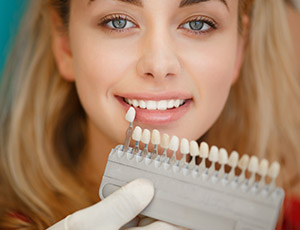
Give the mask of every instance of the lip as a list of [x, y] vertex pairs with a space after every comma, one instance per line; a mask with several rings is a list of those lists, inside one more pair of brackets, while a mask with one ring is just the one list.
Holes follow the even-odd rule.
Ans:
[[164, 92], [166, 93], [153, 94], [149, 93], [133, 94], [132, 93], [128, 94], [116, 95], [116, 97], [120, 97], [124, 98], [142, 100], [152, 100], [156, 101], [163, 100], [180, 99], [185, 100], [192, 99], [192, 95], [187, 93], [181, 92]]
[[128, 95], [116, 96], [117, 99], [123, 107], [126, 112], [131, 106], [125, 102], [124, 102], [123, 98], [142, 100], [155, 100], [153, 101], [164, 100], [177, 99], [186, 100], [185, 104], [179, 107], [165, 110], [150, 110], [138, 108], [135, 108], [136, 114], [135, 121], [147, 125], [164, 125], [179, 120], [188, 110], [192, 102], [192, 97], [186, 94], [179, 93], [175, 94], [171, 94], [149, 95], [151, 94], [135, 95], [132, 94]]

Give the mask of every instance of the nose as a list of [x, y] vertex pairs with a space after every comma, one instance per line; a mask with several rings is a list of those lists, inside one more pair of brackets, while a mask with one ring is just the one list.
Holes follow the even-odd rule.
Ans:
[[141, 54], [139, 59], [137, 63], [137, 71], [139, 76], [146, 77], [151, 77], [154, 79], [161, 80], [171, 76], [176, 76], [179, 74], [181, 67], [180, 62], [176, 54], [175, 48], [172, 44], [171, 38], [165, 35], [157, 33], [151, 33], [150, 35], [146, 36], [141, 44]]

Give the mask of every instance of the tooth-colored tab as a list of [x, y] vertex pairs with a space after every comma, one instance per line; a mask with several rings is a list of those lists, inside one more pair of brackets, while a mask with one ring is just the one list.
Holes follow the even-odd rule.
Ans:
[[136, 113], [135, 109], [132, 107], [130, 107], [126, 114], [125, 119], [130, 122], [130, 123], [134, 121]]
[[216, 146], [212, 146], [210, 150], [209, 156], [209, 160], [213, 162], [217, 162], [219, 158], [219, 152], [217, 147]]
[[267, 175], [269, 164], [268, 160], [264, 159], [262, 159], [259, 165], [258, 174], [264, 177], [265, 176]]
[[144, 129], [142, 133], [141, 141], [145, 144], [149, 144], [150, 140], [150, 131], [148, 129]]
[[244, 154], [241, 158], [238, 163], [238, 167], [243, 170], [247, 169], [249, 160], [249, 156], [246, 154]]
[[158, 104], [154, 101], [150, 101], [152, 100], [146, 102], [146, 106], [148, 110], [156, 110], [157, 106], [156, 104]]
[[134, 130], [132, 135], [132, 139], [136, 141], [140, 141], [141, 139], [142, 133], [142, 129], [138, 126], [136, 126]]
[[218, 159], [219, 164], [223, 164], [223, 165], [228, 163], [228, 154], [226, 150], [227, 149], [221, 148], [219, 151], [219, 161]]
[[162, 135], [161, 146], [162, 148], [167, 149], [169, 146], [169, 139], [170, 139], [168, 134], [164, 134]]
[[233, 168], [235, 168], [237, 166], [239, 158], [239, 155], [237, 151], [232, 151], [229, 158], [228, 163], [228, 165], [232, 167]]
[[179, 140], [177, 136], [172, 136], [169, 146], [169, 149], [173, 151], [177, 151], [179, 146]]
[[190, 150], [189, 149], [189, 142], [186, 138], [182, 138], [181, 141], [180, 148], [180, 152], [183, 154], [188, 154]]
[[202, 142], [200, 145], [199, 156], [202, 158], [207, 158], [208, 156], [209, 151], [209, 147], [207, 143], [206, 142]]
[[154, 129], [152, 132], [151, 141], [152, 144], [156, 145], [160, 144], [160, 132], [158, 130]]
[[252, 173], [256, 173], [258, 169], [259, 164], [258, 162], [258, 158], [255, 156], [251, 156], [248, 167], [248, 171]]
[[276, 179], [278, 177], [280, 170], [280, 165], [279, 163], [275, 161], [275, 162], [272, 163], [269, 169], [267, 174], [269, 174], [267, 175], [273, 179]]
[[190, 154], [193, 158], [193, 156], [198, 156], [199, 154], [199, 147], [197, 142], [193, 140], [193, 141], [190, 142]]

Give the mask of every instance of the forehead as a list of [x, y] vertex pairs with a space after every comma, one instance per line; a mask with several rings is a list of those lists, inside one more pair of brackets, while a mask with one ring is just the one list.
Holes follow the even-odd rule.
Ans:
[[[217, 1], [221, 2], [222, 3], [228, 8], [227, 0], [181, 0], [178, 5], [181, 8], [187, 6], [194, 5], [192, 4], [197, 4], [202, 2]], [[110, 1], [115, 1], [124, 2], [130, 4], [137, 5], [135, 6], [143, 7], [143, 0], [112, 0]], [[87, 4], [90, 5], [94, 2], [98, 1], [100, 0], [87, 0]]]

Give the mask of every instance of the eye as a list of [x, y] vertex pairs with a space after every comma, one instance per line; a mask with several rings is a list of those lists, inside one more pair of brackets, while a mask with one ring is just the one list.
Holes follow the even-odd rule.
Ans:
[[181, 29], [182, 28], [189, 30], [193, 32], [199, 33], [207, 32], [212, 29], [216, 29], [216, 24], [213, 22], [209, 20], [205, 19], [195, 19], [190, 21], [189, 21], [181, 25]]
[[110, 17], [103, 19], [103, 20], [100, 24], [109, 28], [113, 30], [122, 30], [132, 28], [137, 26], [125, 17], [121, 16], [110, 16]]

